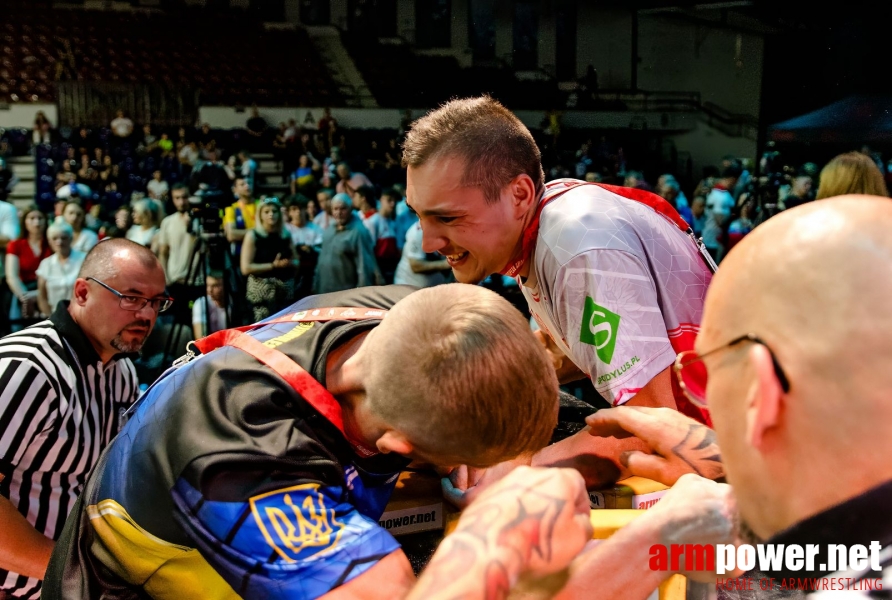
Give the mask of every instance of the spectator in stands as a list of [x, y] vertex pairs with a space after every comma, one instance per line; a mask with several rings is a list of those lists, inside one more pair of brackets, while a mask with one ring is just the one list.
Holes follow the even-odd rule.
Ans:
[[169, 184], [163, 178], [163, 172], [159, 169], [153, 170], [153, 177], [147, 184], [146, 189], [149, 197], [159, 201], [166, 201], [169, 191]]
[[114, 219], [112, 223], [100, 230], [100, 236], [102, 239], [109, 238], [125, 238], [133, 225], [133, 214], [131, 209], [126, 205], [118, 208], [114, 214]]
[[45, 317], [51, 315], [60, 301], [70, 299], [75, 281], [86, 256], [85, 252], [73, 249], [72, 242], [74, 232], [71, 226], [65, 222], [56, 222], [47, 227], [47, 239], [53, 254], [41, 261], [37, 270], [38, 292], [37, 299], [39, 310]]
[[198, 142], [201, 149], [205, 149], [212, 145], [216, 146], [216, 141], [215, 136], [208, 123], [203, 123], [198, 134]]
[[190, 183], [190, 190], [194, 193], [211, 194], [218, 194], [225, 197], [227, 189], [231, 189], [233, 181], [229, 176], [223, 163], [218, 160], [218, 149], [210, 148], [205, 151], [206, 160], [198, 160], [195, 166], [188, 175]]
[[240, 150], [237, 155], [240, 165], [240, 175], [247, 183], [252, 195], [256, 192], [255, 181], [256, 181], [257, 163], [249, 155], [246, 150]]
[[[175, 184], [171, 193], [172, 201], [175, 212], [161, 220], [158, 237], [158, 255], [164, 271], [168, 290], [171, 296], [179, 301], [174, 306], [175, 315], [181, 318], [188, 315], [188, 300], [195, 297], [189, 285], [190, 270], [194, 282], [197, 277], [197, 268], [200, 258], [198, 254], [192, 255], [195, 248], [196, 238], [190, 229], [191, 217], [189, 213], [189, 192], [186, 184]], [[190, 266], [190, 260], [193, 256], [195, 260]]]
[[672, 206], [676, 208], [681, 216], [687, 223], [691, 224], [693, 220], [693, 216], [690, 209], [687, 205], [686, 199], [683, 205], [679, 204], [679, 198], [684, 196], [678, 183], [672, 175], [662, 175], [658, 184], [657, 193], [669, 202]]
[[300, 299], [312, 293], [312, 283], [318, 259], [318, 252], [322, 243], [323, 230], [308, 218], [306, 207], [297, 200], [293, 200], [287, 205], [288, 221], [285, 226], [292, 238], [300, 264], [297, 277], [297, 285], [294, 299]]
[[175, 146], [173, 140], [170, 139], [169, 134], [165, 132], [161, 134], [161, 136], [157, 143], [158, 143], [158, 147], [161, 151], [163, 155], [168, 155], [173, 151]]
[[703, 228], [703, 243], [715, 261], [719, 263], [723, 257], [725, 250], [724, 238], [728, 221], [736, 204], [730, 192], [735, 186], [741, 171], [739, 166], [732, 164], [721, 173], [721, 178], [714, 184], [705, 201], [705, 222]]
[[446, 282], [446, 275], [451, 268], [446, 258], [435, 253], [431, 254], [425, 253], [422, 246], [422, 232], [420, 224], [416, 221], [407, 232], [401, 257], [395, 273], [394, 284], [403, 284], [418, 287], [429, 287], [441, 284]]
[[240, 261], [242, 274], [247, 276], [246, 299], [251, 307], [255, 321], [265, 319], [293, 302], [295, 291], [295, 277], [299, 262], [291, 236], [284, 226], [284, 219], [279, 201], [275, 198], [265, 198], [259, 203], [256, 227], [247, 231], [244, 238]]
[[326, 293], [379, 284], [383, 281], [376, 262], [371, 237], [359, 217], [354, 214], [351, 197], [345, 194], [336, 194], [331, 201], [334, 224], [324, 232], [314, 283], [314, 293]]
[[291, 236], [296, 248], [304, 246], [311, 248], [318, 247], [321, 245], [322, 230], [309, 220], [307, 214], [306, 206], [297, 199], [289, 201], [287, 208], [287, 220], [285, 224], [285, 228]]
[[318, 214], [311, 218], [318, 228], [323, 231], [327, 229], [332, 224], [331, 207], [331, 200], [334, 194], [331, 189], [322, 189], [317, 192], [316, 198], [319, 209]]
[[417, 215], [407, 207], [403, 195], [396, 187], [383, 189], [381, 196], [381, 202], [382, 208], [387, 203], [393, 202], [394, 206], [393, 228], [398, 250], [402, 252], [406, 239], [406, 235], [411, 228], [418, 220]]
[[378, 266], [387, 283], [391, 283], [400, 256], [396, 241], [394, 226], [395, 212], [395, 204], [392, 197], [388, 197], [386, 212], [383, 205], [380, 213], [377, 209], [377, 202], [374, 188], [370, 186], [361, 186], [353, 195], [354, 203], [359, 209], [363, 222], [371, 237]]
[[327, 136], [332, 126], [332, 122], [337, 128], [337, 120], [332, 116], [330, 108], [327, 107], [323, 109], [323, 115], [320, 119], [318, 123], [318, 130], [323, 136]]
[[206, 294], [195, 301], [192, 307], [192, 322], [194, 339], [199, 339], [213, 333], [227, 328], [231, 321], [231, 308], [228, 312], [224, 306], [224, 285], [222, 272], [210, 271], [206, 278]]
[[151, 125], [145, 124], [142, 129], [143, 132], [142, 137], [137, 148], [137, 152], [142, 155], [149, 155], [154, 153], [158, 148], [158, 136], [155, 135], [152, 130]]
[[177, 158], [182, 166], [182, 170], [185, 178], [189, 175], [199, 159], [200, 155], [196, 141], [189, 141], [182, 146], [178, 152]]
[[362, 173], [356, 173], [352, 172], [349, 166], [346, 162], [342, 162], [337, 165], [336, 171], [339, 179], [335, 188], [337, 193], [345, 193], [351, 196], [362, 186], [373, 186], [372, 182]]
[[262, 140], [268, 129], [268, 125], [265, 119], [259, 115], [259, 111], [256, 105], [254, 105], [251, 110], [251, 116], [246, 123], [246, 132], [254, 142], [252, 145], [252, 149], [259, 149], [262, 144]]
[[109, 184], [114, 183], [116, 186], [119, 182], [120, 176], [120, 169], [119, 165], [113, 163], [112, 157], [109, 155], [102, 156], [102, 166], [99, 172], [99, 184], [105, 190]]
[[342, 161], [342, 156], [340, 148], [336, 146], [332, 146], [328, 156], [323, 163], [324, 171], [329, 174], [336, 177], [337, 175], [337, 167]]
[[302, 193], [307, 194], [315, 190], [317, 184], [316, 179], [317, 173], [321, 172], [322, 167], [321, 163], [310, 154], [300, 154], [298, 161], [298, 165], [296, 169], [290, 176], [290, 188], [292, 194]]
[[648, 191], [652, 190], [651, 186], [645, 181], [643, 174], [639, 171], [628, 171], [624, 180], [623, 186], [632, 188], [641, 189]]
[[[29, 205], [22, 213], [19, 239], [9, 242], [6, 249], [5, 264], [6, 282], [13, 295], [9, 316], [11, 321], [36, 317], [39, 310], [37, 303], [37, 270], [42, 260], [49, 257], [52, 253], [46, 238], [47, 219], [36, 205]], [[21, 325], [12, 325], [13, 332], [21, 329]]]
[[9, 244], [20, 237], [20, 225], [18, 212], [14, 205], [4, 200], [0, 200], [0, 335], [4, 335], [9, 332], [8, 320], [9, 316], [10, 300], [9, 288], [6, 281], [5, 270], [5, 255]]
[[741, 198], [740, 216], [731, 222], [728, 227], [728, 246], [727, 250], [730, 251], [741, 239], [752, 231], [755, 226], [753, 219], [756, 208], [756, 203], [755, 199], [745, 194]]
[[657, 183], [656, 192], [663, 197], [669, 200], [661, 191], [667, 183], [674, 183], [673, 190], [678, 190], [675, 194], [674, 199], [669, 201], [678, 209], [685, 207], [689, 207], [689, 203], [677, 180], [673, 174], [663, 174], [658, 178]]
[[106, 183], [102, 193], [102, 205], [105, 210], [115, 210], [123, 204], [123, 195], [118, 189], [117, 182], [112, 180]]
[[70, 162], [64, 161], [60, 164], [60, 169], [56, 175], [54, 187], [55, 192], [58, 194], [59, 190], [71, 183], [76, 181], [76, 174], [72, 169]]
[[256, 205], [247, 182], [244, 178], [239, 177], [235, 180], [232, 190], [237, 199], [235, 203], [225, 209], [223, 221], [224, 230], [227, 240], [231, 243], [233, 256], [238, 257], [241, 252], [241, 245], [248, 231], [254, 229], [255, 223]]
[[860, 194], [888, 197], [889, 193], [883, 174], [871, 158], [859, 152], [849, 152], [838, 156], [831, 160], [821, 171], [816, 199], [821, 199], [843, 195]]
[[38, 111], [35, 116], [35, 119], [32, 131], [32, 141], [35, 146], [41, 144], [51, 144], [51, 133], [52, 127], [50, 122], [43, 111]]
[[110, 126], [112, 132], [114, 136], [122, 140], [128, 139], [132, 135], [134, 127], [133, 121], [125, 116], [124, 110], [118, 110], [116, 113], [116, 118], [111, 121]]
[[83, 154], [81, 157], [80, 167], [77, 172], [77, 181], [81, 184], [86, 185], [92, 189], [96, 186], [99, 178], [99, 172], [91, 166], [90, 158], [87, 154]]
[[71, 142], [71, 147], [68, 156], [69, 159], [73, 159], [76, 152], [85, 153], [94, 151], [96, 147], [96, 142], [92, 132], [85, 127], [81, 127]]
[[163, 215], [163, 209], [160, 203], [151, 199], [144, 199], [135, 203], [133, 210], [133, 225], [126, 234], [126, 238], [139, 244], [149, 248], [157, 255], [158, 251], [158, 236]]
[[812, 178], [807, 174], [801, 172], [792, 180], [790, 191], [788, 195], [784, 197], [783, 201], [786, 209], [794, 208], [812, 200], [810, 196], [812, 190], [813, 182]]
[[603, 177], [600, 172], [594, 171], [587, 171], [584, 176], [584, 180], [589, 183], [599, 183], [603, 182]]
[[62, 213], [63, 220], [72, 227], [72, 236], [71, 245], [72, 249], [86, 254], [98, 243], [99, 239], [97, 234], [85, 226], [86, 222], [86, 213], [79, 201], [70, 201], [65, 204]]
[[321, 210], [318, 201], [312, 198], [308, 198], [310, 199], [306, 199], [306, 204], [307, 216], [310, 221], [314, 221], [316, 217], [320, 214]]

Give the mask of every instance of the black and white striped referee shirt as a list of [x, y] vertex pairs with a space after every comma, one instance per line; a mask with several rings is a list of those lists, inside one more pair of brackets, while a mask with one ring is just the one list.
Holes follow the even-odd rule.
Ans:
[[[138, 384], [135, 370], [129, 355], [118, 355], [104, 365], [84, 333], [67, 312], [68, 302], [62, 302], [49, 319], [0, 339], [0, 476], [0, 491], [38, 531], [55, 540], [61, 533], [66, 519], [101, 452], [121, 428], [124, 411], [138, 398]], [[41, 582], [0, 568], [0, 591], [16, 597], [37, 598]]]

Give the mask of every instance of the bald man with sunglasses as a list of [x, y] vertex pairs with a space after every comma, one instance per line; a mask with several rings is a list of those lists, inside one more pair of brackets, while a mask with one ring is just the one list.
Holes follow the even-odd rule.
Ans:
[[[649, 452], [629, 452], [622, 458], [633, 473], [675, 485], [652, 510], [574, 564], [574, 576], [561, 597], [577, 597], [596, 586], [604, 594], [604, 581], [596, 576], [611, 566], [618, 570], [610, 585], [621, 586], [623, 598], [645, 598], [669, 573], [648, 569], [648, 548], [659, 543], [723, 544], [735, 538], [735, 522], [748, 532], [747, 543], [814, 545], [819, 551], [811, 566], [793, 572], [781, 570], [751, 576], [816, 581], [819, 589], [805, 592], [815, 598], [888, 597], [892, 565], [892, 403], [888, 400], [892, 382], [892, 303], [892, 205], [886, 197], [846, 196], [798, 207], [765, 222], [730, 252], [710, 287], [695, 351], [679, 355], [673, 370], [690, 401], [710, 407], [715, 432], [671, 410], [623, 407], [598, 412], [587, 419], [593, 435], [639, 438], [649, 446]], [[833, 572], [825, 550], [832, 544], [870, 548], [870, 560], [845, 572]], [[693, 385], [692, 371], [708, 376], [706, 387]], [[880, 578], [886, 585], [882, 593], [875, 590]], [[714, 482], [726, 474], [729, 485]]]

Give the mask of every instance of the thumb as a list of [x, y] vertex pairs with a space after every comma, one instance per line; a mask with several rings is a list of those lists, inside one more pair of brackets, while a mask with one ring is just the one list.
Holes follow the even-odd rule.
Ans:
[[624, 452], [620, 456], [620, 461], [628, 470], [633, 475], [634, 475], [657, 481], [662, 481], [665, 477], [666, 471], [669, 465], [667, 461], [659, 456], [633, 450]]

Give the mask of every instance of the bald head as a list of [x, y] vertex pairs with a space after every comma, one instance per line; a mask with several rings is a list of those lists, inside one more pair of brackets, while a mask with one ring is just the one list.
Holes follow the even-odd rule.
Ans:
[[882, 351], [892, 348], [892, 302], [892, 206], [890, 200], [866, 196], [844, 196], [786, 211], [764, 223], [738, 244], [723, 263], [710, 288], [707, 310], [715, 315], [706, 326], [719, 326], [732, 336], [748, 332], [770, 332], [807, 372], [808, 376], [852, 393], [853, 387], [871, 389], [879, 382], [892, 384], [892, 369], [882, 368], [888, 357]]
[[165, 275], [160, 263], [149, 249], [126, 239], [109, 239], [99, 243], [89, 252], [74, 285], [68, 312], [90, 341], [102, 361], [106, 362], [119, 353], [139, 352], [156, 323], [158, 303], [150, 300], [165, 298]]
[[116, 263], [120, 261], [133, 262], [148, 270], [161, 269], [161, 263], [150, 249], [146, 247], [124, 238], [108, 238], [96, 245], [87, 255], [79, 273], [79, 278], [93, 277], [97, 279], [104, 279], [112, 276], [121, 268]]
[[[892, 235], [892, 205], [887, 198], [848, 195], [787, 210], [756, 228], [729, 253], [709, 288], [697, 349], [702, 352], [722, 347], [734, 338], [752, 332], [766, 344], [738, 344], [706, 358], [709, 380], [707, 394], [729, 481], [734, 486], [742, 514], [756, 534], [767, 536], [892, 477], [892, 469], [887, 458], [892, 449], [892, 437], [878, 425], [892, 421], [892, 370], [888, 365], [892, 352]], [[783, 392], [772, 361], [772, 353], [789, 381], [789, 392]]]

